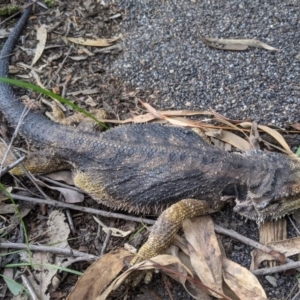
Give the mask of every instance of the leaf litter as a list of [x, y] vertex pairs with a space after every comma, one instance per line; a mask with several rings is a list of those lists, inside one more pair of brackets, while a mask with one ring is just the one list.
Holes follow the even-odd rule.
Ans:
[[[56, 289], [58, 282], [54, 284], [53, 280], [59, 271], [59, 267], [63, 267], [71, 262], [74, 258], [56, 255], [53, 258], [49, 253], [39, 252], [32, 253], [27, 251], [23, 251], [20, 256], [23, 261], [30, 263], [32, 267], [32, 271], [27, 278], [34, 289], [38, 294], [40, 300], [49, 300], [51, 291]], [[47, 232], [44, 232], [44, 243], [47, 244], [64, 249], [69, 248], [67, 239], [70, 233], [70, 229], [68, 225], [65, 221], [65, 216], [63, 212], [56, 210], [51, 212], [48, 222], [47, 221], [48, 228]]]

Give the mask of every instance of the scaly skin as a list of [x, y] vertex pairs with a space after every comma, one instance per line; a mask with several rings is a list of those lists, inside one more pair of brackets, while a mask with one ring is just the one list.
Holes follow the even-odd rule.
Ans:
[[[279, 154], [268, 154], [261, 151], [254, 151], [244, 155], [226, 152], [208, 145], [192, 130], [153, 124], [121, 126], [101, 134], [82, 131], [54, 123], [43, 116], [30, 111], [23, 120], [19, 130], [20, 134], [42, 149], [47, 149], [48, 159], [39, 159], [41, 155], [31, 155], [25, 165], [27, 169], [36, 173], [44, 173], [50, 170], [68, 166], [73, 170], [75, 184], [99, 202], [115, 209], [122, 209], [130, 212], [158, 214], [163, 211], [152, 231], [148, 241], [142, 248], [134, 262], [161, 252], [169, 244], [184, 218], [208, 213], [221, 209], [227, 200], [232, 199], [236, 201], [235, 211], [250, 219], [260, 222], [269, 219], [276, 219], [293, 212], [300, 207], [300, 164], [297, 158]], [[24, 107], [16, 97], [10, 85], [0, 83], [0, 109], [10, 124], [15, 127], [18, 123]], [[22, 16], [2, 49], [0, 64], [0, 76], [8, 76], [9, 57], [30, 13], [29, 7]], [[15, 174], [21, 174], [20, 169], [14, 169]]]

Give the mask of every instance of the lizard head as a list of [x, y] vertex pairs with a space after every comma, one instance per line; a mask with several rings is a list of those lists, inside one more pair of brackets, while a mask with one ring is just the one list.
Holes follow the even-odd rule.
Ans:
[[292, 213], [300, 208], [300, 163], [298, 158], [291, 157], [284, 155], [271, 156], [271, 163], [266, 172], [262, 172], [254, 178], [250, 178], [247, 183], [247, 193], [245, 199], [236, 199], [236, 204], [234, 211], [249, 219], [255, 220], [258, 224], [259, 223], [269, 220], [281, 218], [288, 214]]
[[258, 223], [262, 223], [265, 221], [280, 219], [286, 215], [291, 214], [300, 208], [300, 196], [294, 197], [296, 196], [290, 196], [279, 200], [270, 202], [265, 206], [257, 206], [251, 199], [238, 203], [238, 200], [236, 200], [237, 204], [234, 208], [234, 211], [247, 218], [255, 221]]

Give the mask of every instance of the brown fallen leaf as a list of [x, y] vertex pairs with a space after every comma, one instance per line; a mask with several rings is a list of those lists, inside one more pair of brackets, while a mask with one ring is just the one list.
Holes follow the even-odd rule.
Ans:
[[[157, 111], [159, 114], [159, 116], [168, 117], [187, 116], [206, 115], [210, 116], [213, 114], [209, 111], [198, 111], [190, 110], [192, 111], [186, 110], [177, 110], [179, 111], [172, 110], [168, 110], [166, 111]], [[137, 115], [132, 117], [132, 118], [124, 120], [123, 122], [127, 122], [142, 123], [151, 121], [156, 119], [156, 118], [153, 114], [149, 112], [149, 113], [142, 115]]]
[[[213, 109], [210, 107], [211, 112], [214, 116], [216, 119], [220, 119], [225, 120], [233, 124], [238, 124], [246, 121], [244, 120], [236, 120], [228, 118], [217, 112]], [[250, 122], [250, 120], [245, 120], [248, 121]]]
[[[187, 279], [186, 276], [182, 276], [184, 271], [178, 264], [179, 268], [172, 274], [168, 275], [173, 278], [176, 281], [180, 283], [191, 296], [195, 299], [207, 300], [211, 300], [212, 298], [211, 296], [207, 294], [207, 290], [204, 286], [200, 284]], [[190, 258], [189, 256], [181, 251], [180, 250], [177, 254], [173, 253], [172, 255], [178, 257], [183, 264], [189, 269], [193, 272], [194, 275], [197, 275], [191, 263]]]
[[84, 194], [75, 190], [67, 188], [61, 187], [56, 187], [48, 185], [42, 181], [35, 179], [37, 184], [41, 186], [49, 188], [49, 189], [59, 191], [64, 197], [66, 202], [69, 203], [79, 203], [83, 202], [84, 198]]
[[295, 123], [290, 126], [297, 130], [300, 130], [300, 123]]
[[[204, 133], [208, 136], [217, 138], [229, 144], [230, 144], [238, 149], [242, 150], [243, 151], [250, 150], [251, 148], [251, 146], [249, 142], [242, 138], [232, 132], [225, 130], [220, 131], [215, 129], [209, 129]], [[219, 133], [217, 136], [214, 134]]]
[[93, 216], [94, 220], [100, 225], [102, 226], [102, 229], [107, 235], [108, 231], [111, 231], [111, 235], [117, 237], [124, 237], [128, 236], [128, 235], [133, 232], [131, 230], [127, 231], [124, 231], [117, 228], [111, 227], [106, 226], [103, 222], [100, 221], [97, 217]]
[[38, 43], [36, 48], [35, 55], [31, 64], [32, 67], [38, 60], [41, 56], [45, 48], [47, 39], [47, 30], [45, 26], [46, 25], [42, 25], [38, 28], [37, 29], [37, 37]]
[[90, 300], [95, 299], [104, 291], [111, 281], [115, 279], [116, 277], [125, 266], [125, 259], [132, 257], [131, 253], [127, 251], [122, 249], [118, 249], [118, 250], [104, 255], [99, 259], [92, 264], [79, 279], [76, 284], [74, 288], [67, 298], [67, 300]]
[[72, 185], [75, 186], [72, 174], [72, 172], [67, 170], [61, 170], [63, 171], [58, 171], [46, 174], [45, 176], [57, 181], [62, 181], [68, 184], [68, 185]]
[[113, 281], [101, 296], [92, 299], [99, 300], [105, 300], [111, 292], [119, 287], [124, 281], [133, 271], [140, 270], [145, 270], [158, 269], [171, 265], [175, 264], [179, 264], [183, 266], [183, 267], [190, 276], [192, 276], [192, 274], [190, 270], [181, 263], [179, 259], [170, 255], [159, 255], [149, 260], [147, 260], [133, 266], [120, 275], [120, 276]]
[[[191, 296], [195, 299], [208, 300], [212, 300], [211, 296], [207, 295], [207, 290], [202, 284], [198, 284], [188, 279], [188, 275], [184, 268], [181, 265], [177, 264], [169, 267], [168, 268], [172, 269], [172, 272], [164, 272], [174, 280], [180, 283]], [[168, 255], [169, 254], [180, 259], [180, 260], [188, 269], [192, 271], [194, 276], [198, 276], [197, 275], [192, 266], [188, 255], [182, 252], [180, 248], [172, 244], [166, 251]], [[187, 252], [189, 252], [187, 248]]]
[[284, 263], [286, 257], [289, 257], [300, 253], [300, 237], [294, 237], [296, 238], [286, 239], [284, 240], [267, 243], [266, 247], [268, 247], [275, 250], [270, 253], [268, 253], [261, 251], [259, 251], [256, 249], [251, 252], [252, 260], [250, 268], [250, 270], [254, 270], [258, 269], [258, 268], [263, 261], [272, 261], [276, 260], [282, 262], [280, 263]]
[[[281, 134], [277, 131], [267, 126], [263, 125], [258, 125], [258, 129], [259, 129], [267, 133], [273, 137], [285, 150], [288, 154], [293, 155], [294, 155], [290, 148]], [[249, 122], [242, 122], [244, 123], [240, 123], [239, 125], [244, 128], [251, 128], [252, 124]]]
[[[224, 47], [220, 49], [229, 50], [238, 50], [240, 51], [245, 50], [249, 47], [261, 48], [266, 50], [273, 51], [279, 51], [279, 49], [273, 47], [259, 40], [255, 39], [225, 39], [209, 38], [205, 37], [206, 42], [209, 43], [216, 43]], [[211, 45], [213, 48], [213, 44]]]
[[73, 37], [65, 37], [71, 42], [77, 44], [88, 46], [101, 47], [105, 47], [109, 46], [119, 40], [120, 40], [121, 36], [109, 39], [102, 38], [94, 39], [88, 39], [80, 37], [75, 38]]
[[260, 146], [259, 143], [261, 140], [261, 139], [257, 126], [258, 125], [257, 122], [253, 121], [250, 133], [250, 137], [249, 138], [251, 149], [260, 150]]
[[250, 271], [236, 263], [225, 258], [224, 257], [222, 262], [223, 270], [223, 276], [224, 280], [230, 289], [242, 300], [267, 300], [266, 294], [258, 280]]
[[159, 111], [158, 111], [149, 104], [140, 100], [139, 100], [142, 105], [146, 108], [148, 112], [154, 116], [154, 117], [158, 119], [162, 119], [163, 121], [164, 117]]
[[[183, 222], [183, 228], [187, 242], [188, 240], [188, 246], [190, 254], [190, 258], [191, 264], [203, 284], [220, 294], [224, 294], [222, 287], [222, 255], [214, 229], [214, 224], [210, 216], [203, 216], [205, 217], [188, 219]], [[218, 294], [209, 291], [207, 292], [215, 297], [220, 298]], [[198, 233], [202, 232], [206, 233], [202, 235]]]
[[198, 127], [202, 127], [200, 124], [199, 126], [200, 122], [198, 121], [194, 121], [192, 120], [179, 117], [168, 117], [164, 116], [164, 120], [168, 121], [171, 124], [176, 126], [185, 127], [191, 127], [189, 128]]
[[16, 209], [16, 205], [12, 204], [2, 203], [0, 201], [0, 209], [1, 215], [10, 214], [15, 213]]

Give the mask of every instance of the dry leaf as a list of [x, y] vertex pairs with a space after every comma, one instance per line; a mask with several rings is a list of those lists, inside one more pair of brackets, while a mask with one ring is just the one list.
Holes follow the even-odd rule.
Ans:
[[232, 124], [238, 124], [242, 122], [245, 122], [245, 120], [236, 120], [228, 118], [217, 112], [215, 110], [210, 107], [211, 113], [216, 119], [220, 119], [225, 120], [231, 123]]
[[0, 203], [0, 211], [1, 215], [10, 214], [12, 214], [16, 212], [16, 205], [12, 204]]
[[[0, 195], [0, 202], [4, 201], [8, 199], [9, 199], [5, 194], [1, 192]], [[9, 186], [11, 187], [6, 187], [6, 191], [9, 193], [11, 193], [11, 192], [13, 189], [13, 187]], [[0, 144], [0, 150], [1, 148], [1, 142]], [[13, 158], [14, 160], [14, 157]]]
[[[186, 280], [186, 278], [181, 275], [185, 270], [182, 270], [178, 269], [178, 273], [181, 272], [181, 274], [180, 273], [181, 277], [175, 273], [173, 274], [169, 274], [172, 278], [182, 284], [185, 289], [194, 299], [205, 300], [211, 300], [212, 298], [211, 296], [207, 295], [207, 291], [206, 288], [199, 284], [191, 281]], [[196, 273], [193, 268], [192, 264], [191, 264], [189, 256], [184, 253], [180, 251], [177, 256], [184, 265], [193, 272], [194, 276]]]
[[[42, 300], [46, 300], [50, 299], [50, 294], [46, 291], [48, 291], [49, 286], [53, 284], [53, 278], [59, 270], [48, 265], [51, 264], [64, 267], [72, 258], [56, 255], [52, 257], [49, 253], [41, 252], [36, 252], [33, 254], [27, 251], [23, 251], [21, 254], [22, 260], [32, 263], [33, 270], [27, 277], [32, 286], [37, 294], [38, 298]], [[65, 221], [65, 216], [63, 212], [55, 210], [50, 213], [49, 219], [47, 223], [48, 229], [46, 233], [43, 238], [44, 243], [50, 245], [64, 249], [68, 249], [69, 248], [67, 240], [70, 233], [69, 225]], [[32, 254], [32, 257], [29, 257], [29, 254]]]
[[149, 113], [153, 115], [154, 117], [158, 119], [162, 119], [163, 121], [164, 117], [164, 116], [158, 111], [149, 104], [141, 101], [140, 99], [141, 104], [147, 109]]
[[223, 39], [209, 38], [205, 38], [205, 40], [209, 43], [215, 43], [219, 44], [223, 46], [224, 44], [224, 50], [245, 50], [249, 47], [262, 48], [271, 51], [278, 51], [280, 50], [273, 47], [272, 47], [267, 44], [256, 39]]
[[86, 39], [81, 37], [75, 38], [71, 37], [67, 37], [68, 40], [73, 43], [87, 46], [104, 47], [110, 46], [113, 42], [114, 43], [120, 39], [120, 37], [113, 38], [109, 39], [102, 38], [96, 39]]
[[297, 130], [300, 130], [300, 123], [295, 123], [290, 126]]
[[253, 121], [250, 133], [249, 142], [250, 140], [251, 149], [260, 150], [260, 146], [259, 143], [261, 140], [261, 138], [258, 129], [257, 125], [258, 126], [257, 122]]
[[258, 280], [250, 271], [236, 263], [225, 258], [224, 258], [222, 262], [223, 270], [223, 277], [226, 283], [235, 294], [242, 300], [267, 300], [266, 294], [263, 289]]
[[[36, 82], [37, 85], [44, 89], [46, 89], [46, 88], [42, 83], [40, 80], [40, 78], [36, 71], [32, 69], [30, 73], [31, 73]], [[55, 102], [59, 107], [61, 109], [64, 111], [66, 111], [66, 109], [61, 102], [56, 99], [52, 97], [50, 98], [55, 101]]]
[[253, 250], [251, 254], [252, 258], [252, 262], [251, 265], [250, 270], [254, 270], [258, 268], [261, 263], [262, 262], [268, 260], [268, 261], [277, 260], [285, 260], [285, 257], [289, 257], [300, 253], [300, 237], [294, 237], [296, 238], [286, 239], [284, 240], [267, 243], [267, 245], [266, 246], [274, 250], [270, 253], [263, 252], [261, 251]]
[[84, 194], [75, 190], [67, 188], [62, 187], [58, 187], [50, 186], [43, 182], [37, 179], [36, 178], [36, 182], [41, 186], [46, 187], [53, 190], [59, 191], [64, 197], [66, 202], [69, 203], [79, 203], [83, 202], [84, 198]]
[[72, 291], [67, 298], [67, 300], [89, 300], [96, 299], [106, 288], [110, 282], [116, 278], [116, 277], [125, 266], [125, 259], [133, 256], [131, 253], [122, 249], [118, 250], [104, 255], [99, 259], [92, 264], [78, 280], [75, 287]]
[[46, 174], [45, 176], [57, 181], [62, 181], [68, 184], [69, 185], [75, 185], [74, 182], [72, 174], [72, 172], [67, 170], [62, 170], [64, 171], [58, 171]]
[[123, 231], [119, 229], [111, 227], [106, 226], [103, 222], [100, 221], [97, 217], [93, 216], [94, 220], [99, 224], [102, 226], [103, 231], [107, 234], [110, 229], [111, 231], [111, 235], [117, 237], [125, 237], [129, 235], [132, 231], [131, 230], [127, 231]]
[[[267, 133], [273, 137], [286, 151], [288, 154], [292, 155], [293, 153], [283, 137], [279, 132], [267, 126], [263, 125], [258, 125], [258, 128], [263, 131]], [[238, 124], [242, 127], [247, 128], [251, 128], [252, 124], [249, 122], [245, 122]]]
[[45, 25], [41, 25], [37, 30], [37, 38], [38, 42], [37, 47], [36, 49], [34, 58], [31, 64], [32, 67], [38, 60], [41, 56], [45, 48], [47, 39], [47, 31]]
[[[243, 151], [249, 150], [252, 148], [251, 147], [250, 143], [245, 140], [232, 132], [225, 130], [220, 131], [215, 129], [209, 129], [204, 133], [208, 136], [215, 137]], [[220, 133], [217, 137], [215, 134], [215, 133]]]
[[5, 227], [0, 228], [0, 234], [2, 235], [5, 233], [7, 235], [11, 232], [19, 225], [21, 221], [31, 210], [31, 209], [20, 206], [19, 209], [20, 214], [15, 212], [15, 214], [11, 217], [10, 218], [10, 225], [9, 225]]
[[93, 88], [95, 89], [88, 89], [76, 91], [67, 93], [67, 95], [69, 95], [76, 96], [81, 94], [84, 95], [96, 94], [99, 93], [99, 89], [97, 88]]
[[[205, 216], [203, 217], [184, 220], [183, 224], [183, 228], [186, 240], [189, 242], [188, 246], [190, 253], [190, 258], [192, 266], [204, 285], [217, 292], [223, 295], [222, 284], [222, 256], [214, 229], [214, 224], [210, 216]], [[210, 291], [214, 297], [220, 298], [220, 295], [213, 293]]]
[[89, 57], [86, 55], [85, 56], [83, 55], [79, 56], [69, 56], [69, 58], [75, 61], [78, 61], [85, 60]]
[[188, 274], [192, 275], [191, 271], [186, 268], [180, 261], [178, 258], [168, 255], [159, 255], [149, 260], [147, 260], [133, 266], [120, 275], [119, 277], [115, 279], [100, 297], [94, 298], [97, 300], [105, 300], [111, 292], [119, 287], [124, 281], [133, 271], [140, 270], [149, 270], [168, 266], [169, 265], [178, 264], [182, 265], [185, 270], [186, 270]]

